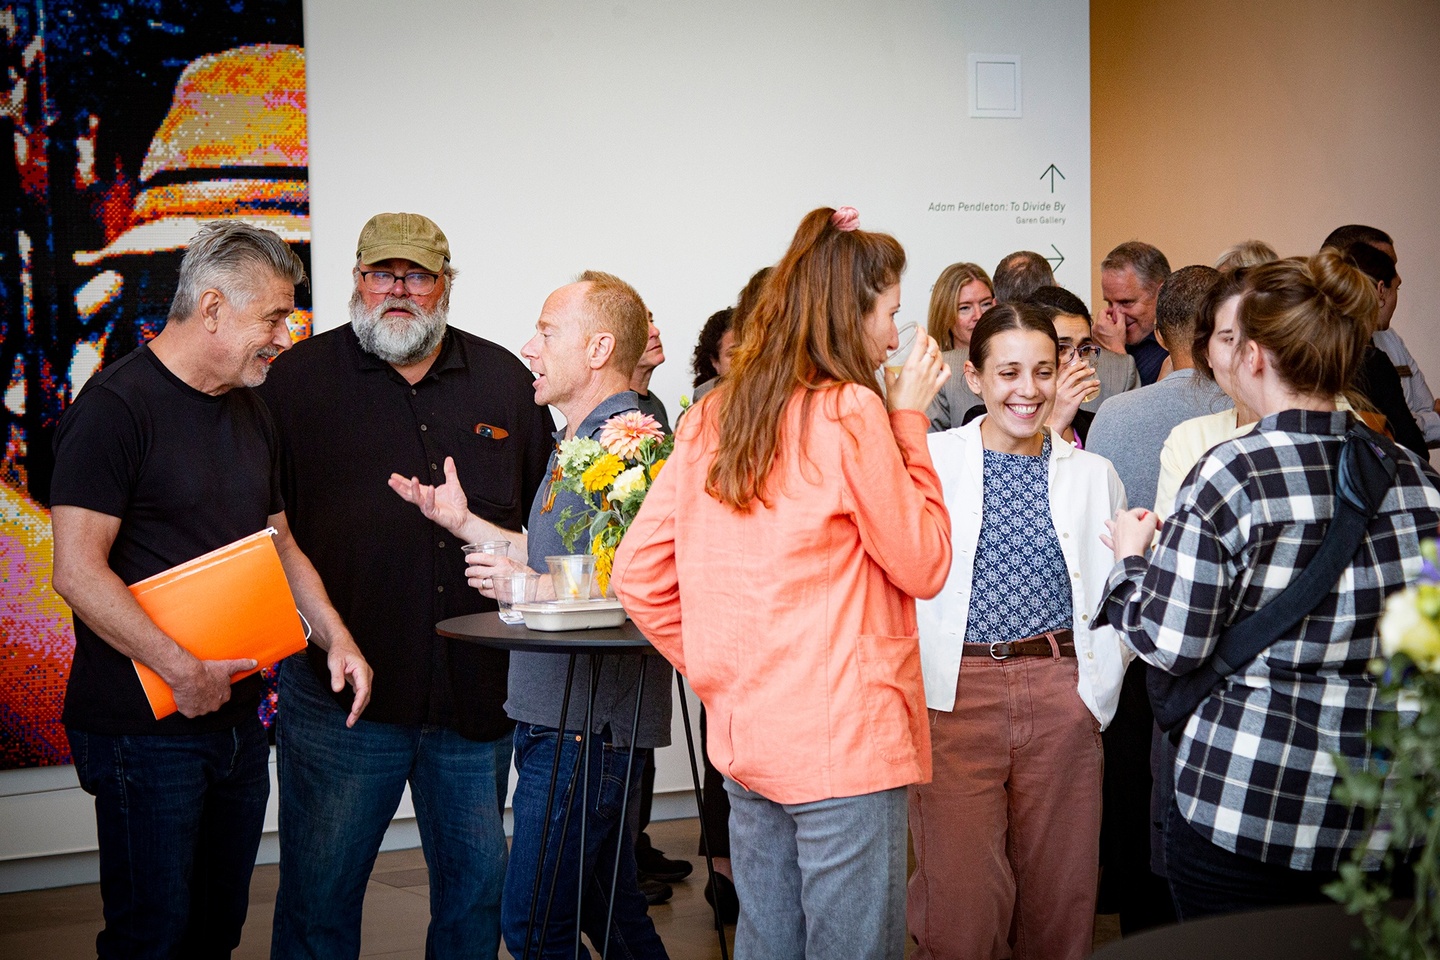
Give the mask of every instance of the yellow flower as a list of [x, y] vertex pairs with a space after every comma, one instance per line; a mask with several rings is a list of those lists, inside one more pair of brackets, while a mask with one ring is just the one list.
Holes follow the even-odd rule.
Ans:
[[584, 471], [581, 477], [581, 481], [586, 490], [592, 492], [598, 492], [606, 489], [625, 468], [624, 462], [618, 457], [613, 454], [605, 454]]
[[650, 467], [649, 472], [650, 479], [653, 481], [658, 477], [658, 474], [667, 461], [664, 457], [658, 460]]
[[595, 574], [597, 586], [602, 594], [607, 593], [610, 576], [612, 572], [615, 548], [605, 546], [602, 540], [598, 537], [592, 540], [591, 549], [592, 553], [595, 557]]

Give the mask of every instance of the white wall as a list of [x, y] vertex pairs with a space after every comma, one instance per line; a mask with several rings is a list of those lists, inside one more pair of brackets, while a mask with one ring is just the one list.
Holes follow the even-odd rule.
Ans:
[[[372, 0], [308, 0], [306, 10], [310, 115], [314, 282], [317, 331], [345, 323], [355, 239], [366, 218], [382, 210], [408, 209], [430, 215], [447, 231], [461, 276], [452, 303], [453, 323], [519, 351], [548, 293], [588, 267], [614, 272], [635, 284], [661, 325], [669, 356], [651, 386], [671, 408], [689, 388], [688, 361], [700, 326], [710, 313], [730, 304], [752, 271], [779, 258], [804, 212], [821, 205], [855, 205], [865, 228], [893, 232], [910, 254], [901, 319], [924, 322], [932, 280], [948, 262], [973, 259], [989, 269], [1011, 249], [1059, 247], [1066, 259], [1057, 277], [1082, 290], [1090, 275], [1088, 5], [1081, 0], [1042, 3], [977, 0], [784, 2], [746, 0], [704, 5], [647, 0], [613, 3], [554, 0], [532, 3], [414, 2], [401, 7]], [[1023, 119], [973, 119], [968, 116], [967, 53], [1022, 55]], [[1067, 204], [1064, 225], [1016, 225], [1013, 214], [931, 213], [931, 202], [1053, 199], [1040, 175], [1052, 161], [1065, 174], [1052, 197]]]
[[[702, 7], [659, 0], [526, 2], [306, 0], [316, 330], [345, 323], [355, 239], [366, 218], [382, 210], [411, 210], [432, 216], [448, 234], [461, 276], [452, 301], [452, 323], [519, 351], [547, 294], [587, 267], [615, 272], [639, 288], [662, 328], [670, 357], [651, 385], [672, 410], [689, 387], [688, 359], [706, 316], [729, 304], [754, 270], [779, 258], [802, 214], [816, 206], [850, 204], [860, 209], [862, 227], [894, 233], [910, 254], [901, 319], [924, 323], [931, 281], [948, 262], [971, 259], [988, 268], [1019, 247], [1065, 256], [1058, 280], [1082, 291], [1090, 272], [1088, 4], [1084, 1], [918, 0], [739, 1]], [[0, 890], [94, 879], [94, 830], [89, 804], [68, 770], [0, 773]], [[1019, 54], [1023, 70], [1022, 119], [973, 119], [968, 114], [967, 57], [970, 53]], [[660, 755], [656, 817], [684, 814], [689, 775], [678, 717], [675, 744]], [[931, 211], [931, 204], [1039, 201], [1066, 203], [1063, 224], [1016, 224], [1016, 212]], [[1052, 162], [1064, 173], [1053, 194], [1040, 175]], [[394, 842], [413, 842], [413, 830], [398, 822]]]

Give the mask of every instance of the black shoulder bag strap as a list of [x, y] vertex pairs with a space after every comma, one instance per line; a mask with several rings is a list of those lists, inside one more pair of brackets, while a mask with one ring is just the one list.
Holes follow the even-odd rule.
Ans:
[[1156, 669], [1147, 669], [1147, 690], [1157, 724], [1177, 743], [1190, 715], [1226, 677], [1238, 671], [1309, 614], [1327, 597], [1353, 558], [1371, 521], [1392, 485], [1396, 471], [1396, 456], [1391, 443], [1357, 420], [1346, 435], [1340, 453], [1337, 480], [1337, 510], [1313, 559], [1277, 597], [1223, 633], [1210, 657], [1199, 668], [1177, 677]]

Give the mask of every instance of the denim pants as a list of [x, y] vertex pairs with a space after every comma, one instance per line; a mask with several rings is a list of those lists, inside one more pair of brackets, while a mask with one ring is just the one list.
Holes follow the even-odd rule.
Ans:
[[265, 731], [255, 716], [228, 730], [203, 734], [168, 736], [107, 736], [67, 729], [79, 783], [95, 800], [105, 927], [95, 940], [99, 958], [228, 958], [240, 940], [249, 900], [249, 887], [269, 793], [268, 746]]
[[1249, 858], [1223, 849], [1200, 834], [1185, 820], [1173, 799], [1169, 805], [1165, 827], [1166, 862], [1170, 887], [1178, 919], [1185, 921], [1208, 916], [1281, 906], [1325, 903], [1329, 900], [1322, 887], [1338, 878], [1338, 872], [1295, 870]]
[[904, 956], [907, 813], [906, 789], [902, 787], [858, 796], [795, 804], [776, 803], [727, 779], [725, 784], [731, 803], [730, 836], [734, 879], [741, 907], [735, 939], [735, 960], [899, 960]]
[[[609, 958], [662, 960], [668, 956], [647, 913], [647, 903], [638, 886], [631, 833], [621, 818], [621, 803], [628, 793], [627, 819], [637, 803], [642, 770], [650, 749], [636, 748], [629, 780], [625, 780], [628, 748], [612, 746], [608, 733], [591, 735], [588, 792], [583, 792], [585, 769], [577, 767], [582, 742], [574, 730], [563, 735], [553, 809], [547, 824], [544, 813], [556, 747], [556, 729], [519, 723], [514, 734], [517, 785], [513, 799], [514, 832], [502, 912], [504, 940], [513, 957], [537, 958], [551, 885], [558, 863], [559, 871], [544, 937], [544, 958], [572, 958], [589, 954], [575, 949], [576, 895], [583, 876], [584, 890], [581, 927], [593, 946], [602, 946], [610, 885], [619, 858], [614, 910], [609, 931]], [[532, 899], [542, 840], [549, 833], [538, 903]], [[580, 834], [580, 798], [589, 797], [583, 855]], [[534, 903], [534, 925], [527, 951], [526, 936]]]
[[361, 915], [366, 885], [382, 840], [408, 779], [429, 876], [430, 918], [426, 942], [426, 958], [493, 957], [498, 953], [499, 909], [506, 859], [502, 812], [509, 768], [509, 737], [490, 742], [473, 742], [444, 727], [379, 723], [361, 718], [351, 730], [344, 727], [347, 715], [313, 673], [303, 653], [285, 660], [280, 668], [280, 713], [278, 739], [280, 875], [272, 937], [272, 958], [355, 958], [359, 955]]

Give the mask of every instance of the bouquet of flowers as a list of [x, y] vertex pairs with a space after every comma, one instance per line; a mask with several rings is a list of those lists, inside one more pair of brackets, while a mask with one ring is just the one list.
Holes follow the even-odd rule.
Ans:
[[577, 494], [583, 503], [578, 512], [572, 504], [561, 511], [556, 528], [571, 552], [583, 533], [589, 532], [591, 553], [596, 557], [595, 574], [602, 593], [608, 589], [615, 551], [672, 450], [675, 438], [665, 432], [654, 417], [635, 411], [614, 416], [604, 423], [599, 440], [579, 437], [560, 442], [556, 485]]
[[[1368, 812], [1372, 826], [1371, 843], [1357, 850], [1355, 860], [1340, 867], [1340, 877], [1326, 892], [1363, 917], [1370, 936], [1366, 951], [1370, 957], [1415, 960], [1440, 956], [1440, 782], [1440, 567], [1435, 540], [1422, 542], [1423, 563], [1419, 582], [1388, 597], [1379, 628], [1383, 659], [1373, 660], [1370, 670], [1380, 676], [1380, 696], [1397, 704], [1397, 710], [1383, 713], [1367, 736], [1376, 748], [1375, 763], [1360, 769], [1338, 761], [1343, 781], [1336, 795]], [[1414, 872], [1414, 900], [1409, 906], [1394, 905], [1393, 867], [1409, 858]], [[1366, 871], [1379, 856], [1382, 870]]]

